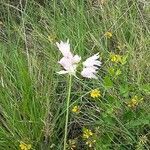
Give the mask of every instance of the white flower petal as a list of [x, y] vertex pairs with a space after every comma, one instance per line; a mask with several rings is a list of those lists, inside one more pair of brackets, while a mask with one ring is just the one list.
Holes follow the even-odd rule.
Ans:
[[68, 38], [67, 42], [62, 42], [62, 40], [59, 44], [58, 41], [56, 44], [58, 48], [63, 55], [63, 56], [58, 63], [61, 64], [62, 67], [64, 68], [65, 72], [63, 71], [58, 72], [60, 73], [66, 73], [76, 76], [76, 72], [77, 64], [80, 62], [81, 58], [81, 57], [77, 55], [73, 56], [73, 55], [70, 50], [70, 47], [69, 40]]
[[81, 57], [79, 55], [75, 55], [73, 58], [73, 62], [75, 63], [79, 63], [81, 61]]
[[99, 57], [99, 53], [98, 53], [96, 54], [95, 54], [87, 59], [87, 61], [97, 60]]
[[101, 66], [102, 63], [98, 60], [96, 60], [94, 64], [94, 65], [99, 66]]
[[84, 65], [83, 70], [81, 73], [82, 76], [87, 78], [91, 78], [98, 79], [96, 76], [96, 74], [99, 66], [100, 67], [101, 66], [101, 62], [97, 59], [99, 59], [99, 53], [96, 54], [90, 57], [83, 62], [83, 67]]
[[60, 43], [56, 42], [56, 44], [58, 48], [63, 55], [65, 57], [72, 58], [73, 56], [73, 55], [70, 50], [70, 46], [69, 41], [68, 39], [67, 42], [65, 42], [61, 41]]
[[96, 54], [92, 56], [87, 59], [85, 59], [87, 60], [83, 62], [83, 66], [88, 67], [95, 66], [93, 65], [97, 66], [100, 66], [101, 64], [102, 63], [98, 60], [97, 60], [99, 57], [99, 53]]
[[92, 78], [97, 79], [96, 75], [94, 75], [98, 72], [94, 69], [92, 68], [84, 68], [82, 72], [81, 73], [82, 76], [88, 78]]
[[68, 58], [65, 57], [61, 58], [61, 60], [57, 63], [61, 64], [67, 71], [67, 68], [70, 68], [72, 65], [72, 61]]
[[73, 61], [68, 58], [64, 57], [57, 63], [60, 63], [63, 68], [70, 74], [75, 75], [77, 65], [72, 62]]

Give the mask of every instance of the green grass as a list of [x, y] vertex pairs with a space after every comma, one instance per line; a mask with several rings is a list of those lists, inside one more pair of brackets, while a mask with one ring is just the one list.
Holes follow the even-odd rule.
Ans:
[[[148, 1], [134, 1], [125, 0], [111, 1], [107, 0], [103, 5], [96, 4], [92, 4], [91, 0], [65, 0], [61, 1], [57, 0], [46, 0], [43, 6], [33, 0], [27, 1], [26, 5], [21, 6], [16, 1], [15, 3], [4, 0], [0, 0], [0, 150], [18, 150], [20, 141], [32, 145], [32, 149], [39, 150], [62, 150], [63, 146], [65, 122], [68, 81], [67, 75], [59, 75], [55, 73], [61, 69], [59, 64], [57, 63], [61, 56], [55, 44], [56, 41], [65, 40], [69, 39], [72, 47], [72, 52], [81, 55], [84, 60], [95, 53], [99, 52], [101, 57], [102, 65], [99, 70], [99, 80], [90, 80], [82, 78], [79, 72], [77, 75], [80, 79], [73, 78], [71, 93], [67, 144], [70, 140], [75, 141], [77, 150], [86, 150], [90, 149], [99, 150], [148, 150], [150, 147], [149, 137], [150, 139], [150, 108], [149, 110], [150, 102], [149, 98], [150, 92], [150, 51], [149, 47], [150, 43], [150, 36], [149, 22], [150, 6]], [[88, 148], [85, 141], [82, 137], [84, 128], [90, 129], [94, 134], [92, 139], [96, 140], [92, 148]], [[110, 57], [111, 52], [120, 55], [127, 59], [124, 64], [111, 62]], [[94, 88], [99, 88], [102, 95], [100, 98], [93, 100], [90, 96], [89, 92]], [[130, 108], [127, 104], [136, 94], [139, 100], [144, 99], [134, 108]], [[72, 113], [71, 110], [74, 105], [79, 105], [81, 109], [79, 114]], [[113, 36], [109, 39], [103, 35], [108, 31], [112, 32]], [[117, 71], [122, 73], [117, 76]], [[49, 35], [51, 41], [47, 40]], [[119, 43], [121, 48], [117, 48]]]

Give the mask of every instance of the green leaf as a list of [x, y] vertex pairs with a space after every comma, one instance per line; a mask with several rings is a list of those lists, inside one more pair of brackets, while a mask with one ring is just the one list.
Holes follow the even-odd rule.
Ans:
[[109, 76], [105, 76], [104, 79], [104, 85], [106, 88], [110, 88], [113, 87], [113, 83], [110, 77]]
[[150, 124], [150, 120], [147, 118], [148, 119], [144, 118], [142, 119], [132, 120], [126, 124], [128, 127], [132, 128], [143, 125], [149, 125]]
[[124, 97], [128, 97], [129, 93], [129, 88], [127, 84], [123, 85], [120, 85], [119, 90], [120, 90], [120, 94]]

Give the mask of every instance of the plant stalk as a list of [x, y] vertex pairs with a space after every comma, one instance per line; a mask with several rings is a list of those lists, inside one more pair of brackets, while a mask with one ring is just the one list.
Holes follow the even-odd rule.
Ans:
[[70, 99], [71, 91], [72, 77], [72, 75], [69, 75], [68, 88], [67, 102], [66, 112], [66, 116], [65, 129], [64, 142], [64, 149], [62, 150], [66, 150], [67, 140], [68, 124], [69, 113], [69, 109]]

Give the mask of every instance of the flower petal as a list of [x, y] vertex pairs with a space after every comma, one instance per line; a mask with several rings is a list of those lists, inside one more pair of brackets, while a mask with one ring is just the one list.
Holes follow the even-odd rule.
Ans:
[[88, 58], [83, 62], [83, 66], [87, 67], [91, 67], [95, 65], [96, 66], [100, 66], [101, 64], [102, 63], [98, 60], [97, 60], [99, 57], [99, 53], [96, 54]]
[[73, 58], [73, 63], [79, 63], [81, 61], [81, 57], [79, 55], [75, 55]]
[[81, 73], [82, 76], [88, 78], [92, 78], [97, 79], [96, 75], [94, 75], [98, 72], [94, 69], [92, 68], [84, 68]]
[[56, 44], [58, 48], [63, 55], [65, 57], [72, 58], [73, 56], [73, 55], [70, 50], [70, 46], [69, 41], [68, 39], [67, 42], [65, 42], [61, 41], [60, 43], [56, 42]]

